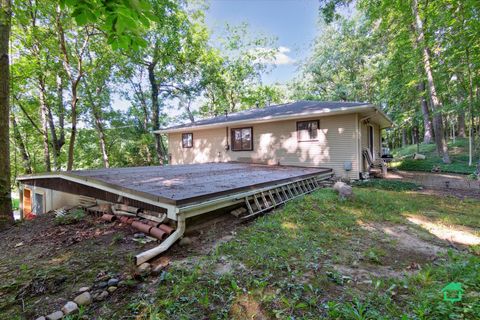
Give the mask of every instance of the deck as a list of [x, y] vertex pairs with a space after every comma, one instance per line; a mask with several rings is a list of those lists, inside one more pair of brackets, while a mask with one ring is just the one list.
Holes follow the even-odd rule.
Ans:
[[308, 177], [328, 172], [332, 169], [322, 168], [312, 168], [288, 166], [272, 166], [256, 164], [238, 163], [209, 163], [200, 164], [122, 168], [116, 168], [92, 170], [72, 171], [70, 175], [86, 178], [90, 181], [97, 181], [135, 191], [153, 195], [166, 202], [176, 205], [183, 205], [228, 194], [267, 186], [267, 185], [285, 182], [295, 179]]
[[[74, 201], [75, 205], [79, 205], [102, 214], [107, 213], [100, 206], [105, 203], [126, 205], [137, 208], [135, 220], [152, 219], [151, 213], [142, 216], [146, 210], [154, 213], [158, 220], [164, 214], [159, 223], [163, 223], [166, 216], [172, 221], [176, 221], [175, 231], [171, 234], [160, 245], [135, 256], [135, 263], [139, 265], [165, 251], [184, 235], [186, 224], [186, 219], [219, 209], [224, 209], [243, 204], [247, 206], [249, 214], [245, 218], [251, 217], [276, 207], [290, 200], [311, 192], [320, 187], [319, 181], [330, 178], [333, 174], [332, 169], [288, 166], [274, 166], [244, 163], [209, 163], [201, 164], [100, 169], [59, 172], [19, 177], [21, 193], [25, 190], [43, 195], [42, 199], [50, 201], [49, 210], [54, 210]], [[84, 206], [81, 201], [89, 201], [90, 205]], [[145, 227], [152, 229], [151, 224]]]

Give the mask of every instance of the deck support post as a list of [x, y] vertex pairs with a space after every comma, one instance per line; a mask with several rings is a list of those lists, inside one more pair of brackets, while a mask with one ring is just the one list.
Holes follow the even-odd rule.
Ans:
[[166, 239], [158, 246], [143, 252], [135, 256], [135, 265], [139, 265], [157, 256], [170, 248], [176, 241], [182, 237], [184, 233], [186, 228], [186, 223], [184, 215], [178, 215], [177, 226], [176, 230]]

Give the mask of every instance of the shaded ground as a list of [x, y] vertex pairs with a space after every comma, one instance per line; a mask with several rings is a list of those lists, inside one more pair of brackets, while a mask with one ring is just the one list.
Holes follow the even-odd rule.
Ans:
[[[135, 254], [159, 244], [151, 243], [142, 245], [132, 240], [136, 231], [129, 226], [118, 223], [106, 223], [100, 219], [92, 216], [86, 216], [76, 223], [65, 225], [58, 225], [53, 214], [45, 214], [31, 221], [20, 223], [8, 230], [0, 233], [0, 314], [11, 318], [30, 319], [58, 310], [69, 300], [75, 297], [79, 288], [93, 285], [97, 274], [104, 272], [127, 278], [135, 276], [135, 268], [132, 261]], [[175, 244], [164, 258], [179, 260], [188, 257], [192, 259], [204, 254], [221, 242], [229, 239], [238, 221], [230, 219], [230, 215], [213, 215], [207, 220], [211, 222], [210, 229], [195, 230], [197, 223], [190, 223], [186, 233], [194, 241], [187, 248]], [[145, 284], [137, 279], [129, 282], [128, 286], [119, 289], [104, 303], [95, 304], [86, 311], [86, 315], [105, 316], [114, 314], [119, 310], [123, 312], [130, 302], [132, 294], [145, 287]]]
[[464, 175], [447, 173], [413, 172], [397, 170], [393, 171], [389, 171], [385, 179], [412, 182], [414, 182], [425, 187], [449, 191], [453, 194], [457, 192], [457, 190], [462, 190], [458, 193], [464, 193], [479, 197], [480, 199], [480, 181], [472, 179]]
[[[420, 194], [416, 191], [384, 191], [373, 188], [354, 188], [355, 199], [341, 202], [332, 190], [321, 190], [288, 204], [285, 208], [246, 223], [241, 223], [230, 215], [210, 215], [208, 220], [187, 221], [187, 236], [192, 240], [190, 245], [183, 246], [176, 244], [155, 263], [165, 263], [166, 269], [157, 276], [135, 278], [104, 301], [91, 306], [83, 312], [90, 319], [288, 319], [292, 318], [317, 319], [399, 319], [403, 315], [413, 318], [454, 318], [475, 319], [480, 312], [478, 275], [480, 262], [478, 245], [462, 242], [480, 239], [480, 201]], [[52, 215], [45, 215], [34, 221], [20, 225], [0, 234], [0, 313], [7, 318], [30, 319], [57, 309], [82, 286], [89, 285], [99, 272], [105, 271], [121, 275], [135, 275], [131, 262], [132, 255], [154, 245], [142, 246], [131, 240], [134, 231], [117, 223], [106, 224], [88, 216], [75, 224], [55, 227]], [[450, 281], [462, 282], [466, 293], [463, 301], [454, 305], [442, 301], [441, 288]]]
[[[419, 171], [430, 172], [434, 166], [438, 166], [442, 172], [458, 173], [468, 175], [472, 174], [475, 170], [475, 166], [468, 166], [468, 139], [456, 139], [456, 141], [448, 141], [449, 155], [451, 160], [451, 164], [444, 164], [441, 157], [437, 155], [435, 144], [419, 144], [419, 151], [417, 151], [417, 145], [410, 145], [403, 148], [399, 148], [392, 151], [395, 159], [393, 166], [400, 170], [411, 171]], [[413, 160], [413, 154], [417, 152], [426, 156], [426, 160]], [[479, 159], [474, 157], [473, 162], [476, 164]]]

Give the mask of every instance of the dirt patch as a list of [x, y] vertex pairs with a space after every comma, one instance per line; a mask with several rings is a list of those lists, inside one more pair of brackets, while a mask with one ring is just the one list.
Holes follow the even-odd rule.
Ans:
[[123, 272], [129, 268], [132, 263], [129, 258], [132, 254], [144, 250], [148, 246], [141, 246], [130, 239], [134, 232], [129, 226], [116, 223], [106, 223], [98, 218], [87, 215], [78, 222], [70, 225], [57, 225], [53, 214], [44, 214], [33, 220], [18, 224], [0, 234], [0, 313], [7, 318], [24, 318], [29, 319], [52, 312], [61, 308], [67, 299], [73, 299], [79, 287], [90, 286], [99, 272], [105, 271], [117, 273]]
[[444, 173], [415, 172], [410, 171], [395, 170], [393, 171], [389, 171], [386, 178], [392, 180], [397, 180], [414, 182], [426, 187], [437, 189], [467, 190], [474, 190], [478, 193], [480, 193], [480, 181], [476, 180], [470, 179], [465, 175], [460, 174]]
[[431, 241], [426, 241], [419, 236], [418, 231], [404, 225], [396, 225], [384, 223], [367, 223], [360, 226], [367, 231], [375, 233], [388, 239], [394, 241], [395, 248], [399, 251], [407, 252], [411, 255], [423, 256], [430, 259], [435, 257], [440, 253], [446, 252], [446, 248], [439, 243]]
[[348, 280], [351, 280], [358, 284], [371, 284], [373, 278], [402, 278], [407, 272], [395, 270], [389, 266], [380, 266], [382, 265], [370, 266], [354, 267], [342, 265], [334, 265], [333, 268], [343, 276], [346, 276]]
[[431, 240], [426, 240], [427, 235], [420, 235], [419, 231], [407, 226], [388, 223], [371, 222], [365, 223], [358, 221], [362, 230], [367, 231], [362, 236], [353, 238], [350, 242], [351, 256], [342, 258], [349, 263], [335, 263], [330, 266], [339, 274], [334, 276], [334, 280], [343, 283], [343, 281], [352, 282], [356, 285], [371, 284], [373, 279], [378, 278], [395, 278], [399, 279], [419, 271], [424, 264], [432, 262], [438, 258], [440, 254], [444, 253], [448, 244], [444, 244], [439, 241]]
[[233, 303], [230, 312], [230, 318], [236, 320], [247, 319], [258, 320], [269, 319], [265, 314], [261, 307], [261, 303], [255, 300], [253, 296], [248, 294], [245, 294], [238, 297]]
[[466, 198], [480, 199], [480, 191], [479, 191], [472, 189], [473, 190], [454, 189], [448, 188], [450, 189], [442, 188], [433, 189], [431, 188], [424, 188], [424, 189], [416, 191], [416, 192], [421, 194], [438, 196], [445, 197], [455, 197], [459, 199], [468, 199]]
[[428, 220], [428, 219], [418, 216], [414, 216], [412, 215], [407, 218], [412, 224], [418, 225], [424, 228], [437, 237], [445, 241], [462, 246], [479, 245], [480, 243], [480, 237], [477, 231], [471, 228], [460, 226], [445, 226], [441, 224], [434, 222]]

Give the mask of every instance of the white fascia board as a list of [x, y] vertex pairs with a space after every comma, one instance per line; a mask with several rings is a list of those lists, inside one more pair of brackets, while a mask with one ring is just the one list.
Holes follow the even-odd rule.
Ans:
[[166, 209], [168, 218], [175, 220], [177, 219], [176, 214], [178, 210], [175, 205], [163, 202], [160, 200], [156, 201], [146, 197], [143, 197], [127, 191], [124, 191], [95, 182], [88, 178], [81, 178], [67, 174], [57, 173], [47, 174], [29, 175], [18, 177], [17, 180], [19, 181], [35, 179], [39, 179], [58, 178], [63, 179], [84, 185], [92, 187], [135, 200], [143, 202]]
[[374, 105], [370, 104], [366, 104], [355, 107], [340, 108], [335, 110], [325, 109], [312, 112], [299, 113], [290, 115], [280, 116], [272, 116], [260, 118], [234, 121], [228, 121], [219, 123], [204, 125], [195, 125], [186, 127], [169, 129], [162, 129], [154, 131], [152, 133], [159, 134], [181, 132], [192, 131], [216, 128], [221, 128], [227, 126], [233, 126], [245, 124], [254, 124], [286, 120], [318, 116], [320, 117], [341, 114], [355, 113], [357, 112], [364, 111], [370, 108], [374, 110], [378, 110], [390, 123], [391, 121], [385, 114]]

